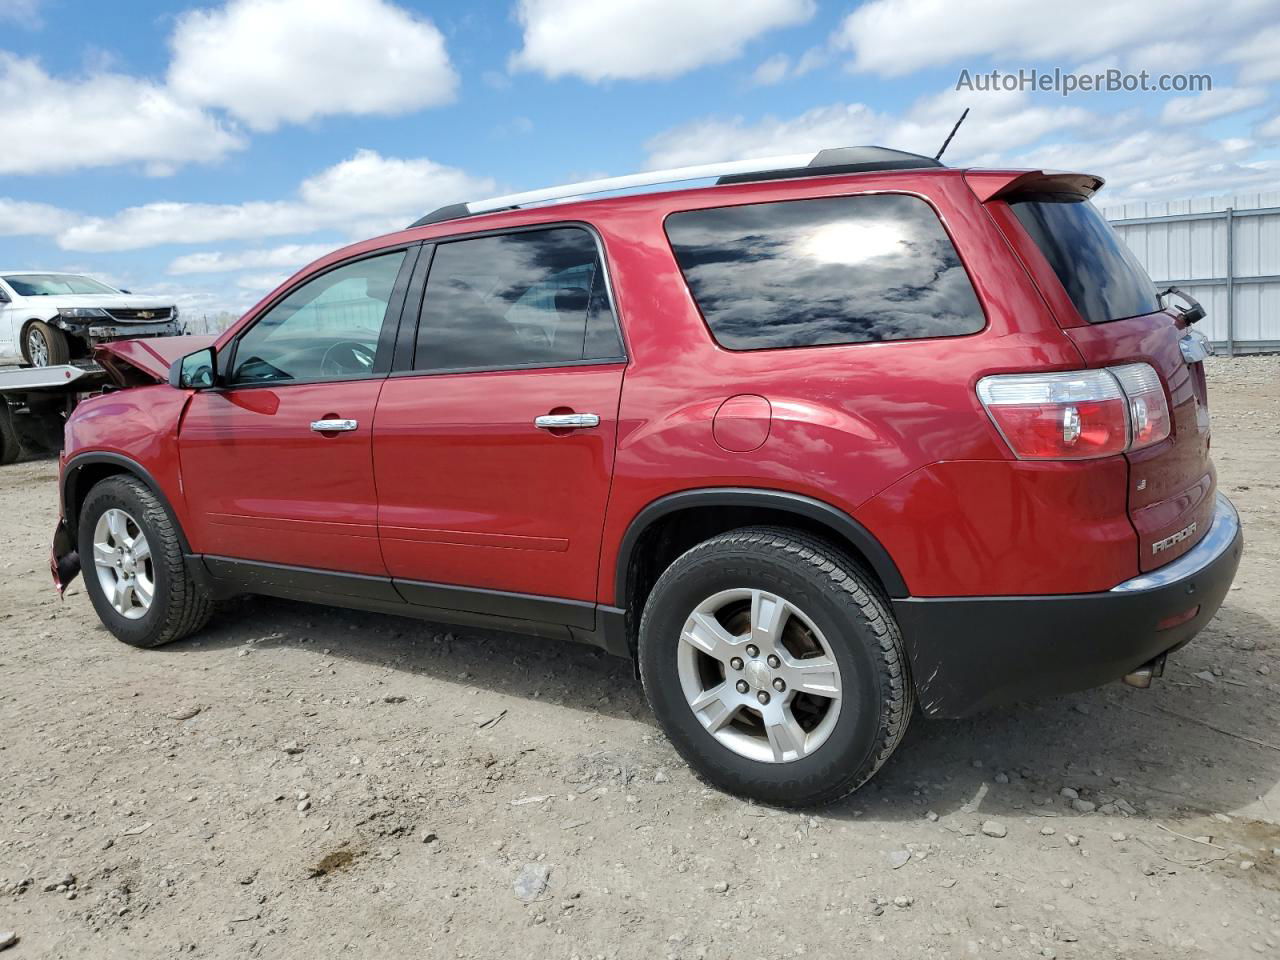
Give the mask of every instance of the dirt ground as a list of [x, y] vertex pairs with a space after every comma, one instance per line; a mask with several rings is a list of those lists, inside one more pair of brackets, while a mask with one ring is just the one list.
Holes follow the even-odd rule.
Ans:
[[627, 664], [583, 647], [264, 599], [231, 602], [200, 637], [145, 653], [115, 642], [97, 622], [81, 585], [62, 603], [53, 595], [45, 563], [56, 512], [55, 463], [41, 460], [0, 468], [0, 927], [20, 938], [2, 958], [148, 957], [775, 958], [786, 956], [1150, 958], [1280, 956], [1280, 496], [1280, 357], [1211, 361], [1214, 446], [1221, 483], [1243, 514], [1248, 546], [1237, 581], [1217, 619], [1148, 692], [1114, 686], [950, 722], [916, 719], [901, 748], [873, 782], [841, 805], [813, 814], [778, 813], [706, 789], [682, 764], [657, 729]]

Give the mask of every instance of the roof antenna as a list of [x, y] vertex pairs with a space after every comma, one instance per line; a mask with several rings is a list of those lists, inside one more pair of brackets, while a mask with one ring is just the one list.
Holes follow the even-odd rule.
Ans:
[[969, 108], [966, 107], [949, 134], [946, 138], [934, 159], [939, 160], [945, 151], [969, 112]]

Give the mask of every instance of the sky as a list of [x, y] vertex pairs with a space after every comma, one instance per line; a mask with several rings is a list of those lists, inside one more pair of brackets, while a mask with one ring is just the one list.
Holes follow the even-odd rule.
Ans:
[[[206, 5], [146, 0], [0, 0], [0, 268], [80, 270], [137, 292], [171, 295], [187, 314], [241, 313], [297, 269], [340, 244], [397, 229], [442, 204], [640, 170], [868, 143], [934, 155], [964, 107], [972, 111], [946, 153], [948, 164], [1073, 169], [1106, 177], [1102, 204], [1280, 190], [1280, 0], [1075, 0], [1063, 5], [1007, 0], [868, 0], [864, 3], [787, 0], [234, 0]], [[1104, 72], [1208, 75], [1211, 91], [1078, 91], [981, 89], [977, 76], [1035, 70], [1093, 76]]]

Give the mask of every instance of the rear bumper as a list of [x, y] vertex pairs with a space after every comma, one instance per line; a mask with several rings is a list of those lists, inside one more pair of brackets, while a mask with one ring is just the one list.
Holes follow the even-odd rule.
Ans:
[[992, 706], [1027, 698], [1089, 688], [1118, 679], [1156, 657], [1188, 642], [1214, 617], [1232, 583], [1243, 550], [1243, 537], [1238, 515], [1227, 498], [1218, 493], [1211, 528], [1191, 551], [1165, 566], [1122, 583], [1104, 593], [1008, 597], [906, 598], [893, 601], [909, 654], [919, 702], [927, 716], [962, 717]]

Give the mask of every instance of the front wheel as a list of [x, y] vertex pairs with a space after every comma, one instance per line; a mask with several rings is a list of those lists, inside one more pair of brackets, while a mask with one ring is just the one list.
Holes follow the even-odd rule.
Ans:
[[70, 344], [64, 332], [39, 320], [30, 324], [24, 338], [23, 349], [28, 362], [35, 367], [59, 366], [68, 363], [70, 359]]
[[155, 647], [181, 638], [202, 628], [214, 607], [210, 595], [191, 576], [186, 566], [175, 520], [149, 487], [132, 476], [113, 476], [93, 486], [85, 500], [78, 524], [78, 548], [88, 595], [101, 621], [119, 640], [137, 647]]
[[647, 600], [639, 631], [640, 674], [651, 706], [677, 750], [708, 782], [738, 795], [781, 806], [808, 806], [831, 802], [857, 789], [876, 772], [900, 742], [912, 714], [913, 698], [901, 637], [887, 602], [874, 580], [836, 546], [796, 530], [763, 527], [735, 530], [699, 544], [678, 558], [662, 575]]

